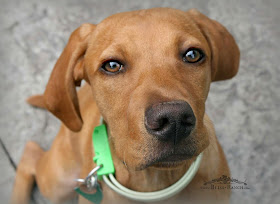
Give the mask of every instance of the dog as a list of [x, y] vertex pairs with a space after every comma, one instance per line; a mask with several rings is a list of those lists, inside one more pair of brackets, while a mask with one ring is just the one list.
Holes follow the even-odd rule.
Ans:
[[[55, 65], [43, 95], [37, 95], [27, 99], [31, 105], [47, 109], [63, 122], [61, 127], [49, 151], [45, 151], [36, 143], [28, 142], [18, 166], [12, 195], [11, 203], [29, 203], [31, 191], [35, 181], [43, 195], [54, 203], [60, 203], [78, 196], [73, 190], [78, 184], [76, 179], [85, 178], [95, 165], [92, 160], [94, 153], [91, 136], [94, 128], [99, 125], [100, 118], [103, 117], [106, 124], [115, 170], [115, 177], [122, 185], [135, 191], [148, 192], [160, 190], [173, 184], [182, 177], [199, 154], [203, 152], [203, 156], [199, 169], [190, 184], [177, 195], [159, 203], [229, 203], [230, 189], [222, 190], [214, 190], [200, 189], [205, 182], [225, 175], [230, 176], [230, 171], [223, 151], [216, 137], [213, 124], [205, 112], [205, 105], [211, 82], [230, 79], [236, 75], [239, 67], [239, 49], [232, 35], [219, 23], [210, 19], [194, 8], [186, 12], [169, 8], [154, 8], [150, 9], [115, 14], [107, 18], [97, 25], [83, 24], [72, 33], [66, 46]], [[104, 197], [101, 203], [137, 203], [114, 192], [101, 180]], [[89, 203], [84, 197], [79, 196], [78, 203]], [[76, 87], [80, 86], [82, 79], [86, 82], [77, 92]]]

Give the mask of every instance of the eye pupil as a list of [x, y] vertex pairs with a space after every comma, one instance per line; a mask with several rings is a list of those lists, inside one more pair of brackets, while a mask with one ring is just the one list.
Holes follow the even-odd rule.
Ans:
[[114, 62], [109, 62], [111, 68], [113, 69], [117, 67], [118, 67], [118, 63]]
[[121, 71], [121, 70], [123, 66], [123, 65], [116, 61], [108, 61], [104, 63], [101, 68], [105, 71], [108, 72], [112, 73], [116, 73], [120, 71]]
[[197, 49], [191, 49], [187, 51], [183, 59], [186, 62], [190, 63], [194, 63], [200, 61], [203, 57], [204, 56], [202, 52], [203, 51], [201, 51]]
[[189, 51], [187, 54], [187, 56], [193, 59], [195, 59], [196, 55], [197, 54], [193, 51]]

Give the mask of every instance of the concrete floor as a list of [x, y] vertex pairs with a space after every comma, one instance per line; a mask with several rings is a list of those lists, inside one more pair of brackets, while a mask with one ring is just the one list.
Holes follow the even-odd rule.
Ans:
[[[226, 26], [236, 39], [241, 51], [240, 73], [232, 80], [212, 84], [206, 110], [214, 122], [219, 139], [225, 151], [233, 177], [242, 181], [246, 180], [251, 190], [234, 190], [231, 199], [232, 203], [272, 204], [280, 201], [280, 162], [279, 158], [280, 148], [280, 116], [279, 112], [280, 98], [280, 69], [279, 65], [280, 5], [280, 0], [221, 1], [215, 0], [204, 1], [200, 0], [189, 1], [183, 0], [175, 0], [163, 1], [149, 0], [133, 1], [129, 0], [109, 1], [100, 1], [48, 0], [44, 1], [0, 0], [0, 60], [1, 64], [0, 97], [0, 134], [1, 138], [0, 153], [0, 193], [1, 203], [7, 203], [10, 195], [15, 172], [13, 165], [18, 163], [25, 144], [29, 140], [37, 141], [44, 148], [48, 149], [59, 127], [59, 121], [47, 112], [32, 108], [25, 103], [25, 99], [32, 94], [42, 93], [54, 64], [61, 52], [71, 32], [82, 23], [86, 22], [97, 23], [111, 14], [124, 11], [155, 7], [172, 7], [184, 10], [191, 8], [197, 8], [205, 14]], [[49, 203], [41, 197], [35, 189], [34, 198], [36, 204]]]

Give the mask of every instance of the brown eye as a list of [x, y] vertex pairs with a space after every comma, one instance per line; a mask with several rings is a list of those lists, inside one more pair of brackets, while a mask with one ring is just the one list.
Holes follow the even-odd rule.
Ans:
[[204, 55], [202, 51], [198, 49], [192, 48], [188, 50], [186, 50], [188, 51], [184, 54], [183, 59], [185, 62], [191, 63], [195, 63], [203, 59]]
[[108, 61], [104, 63], [101, 68], [107, 72], [113, 73], [117, 73], [122, 70], [123, 67], [124, 66], [117, 61]]

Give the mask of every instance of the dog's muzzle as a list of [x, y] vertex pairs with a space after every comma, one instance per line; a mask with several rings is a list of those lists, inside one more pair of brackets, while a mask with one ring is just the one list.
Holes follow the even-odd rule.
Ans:
[[147, 108], [145, 112], [145, 125], [146, 129], [150, 134], [154, 136], [159, 140], [165, 141], [169, 141], [174, 143], [174, 145], [178, 143], [183, 139], [189, 136], [191, 132], [195, 126], [196, 120], [195, 116], [191, 107], [187, 102], [183, 101], [173, 101], [169, 102], [166, 102], [155, 104]]

